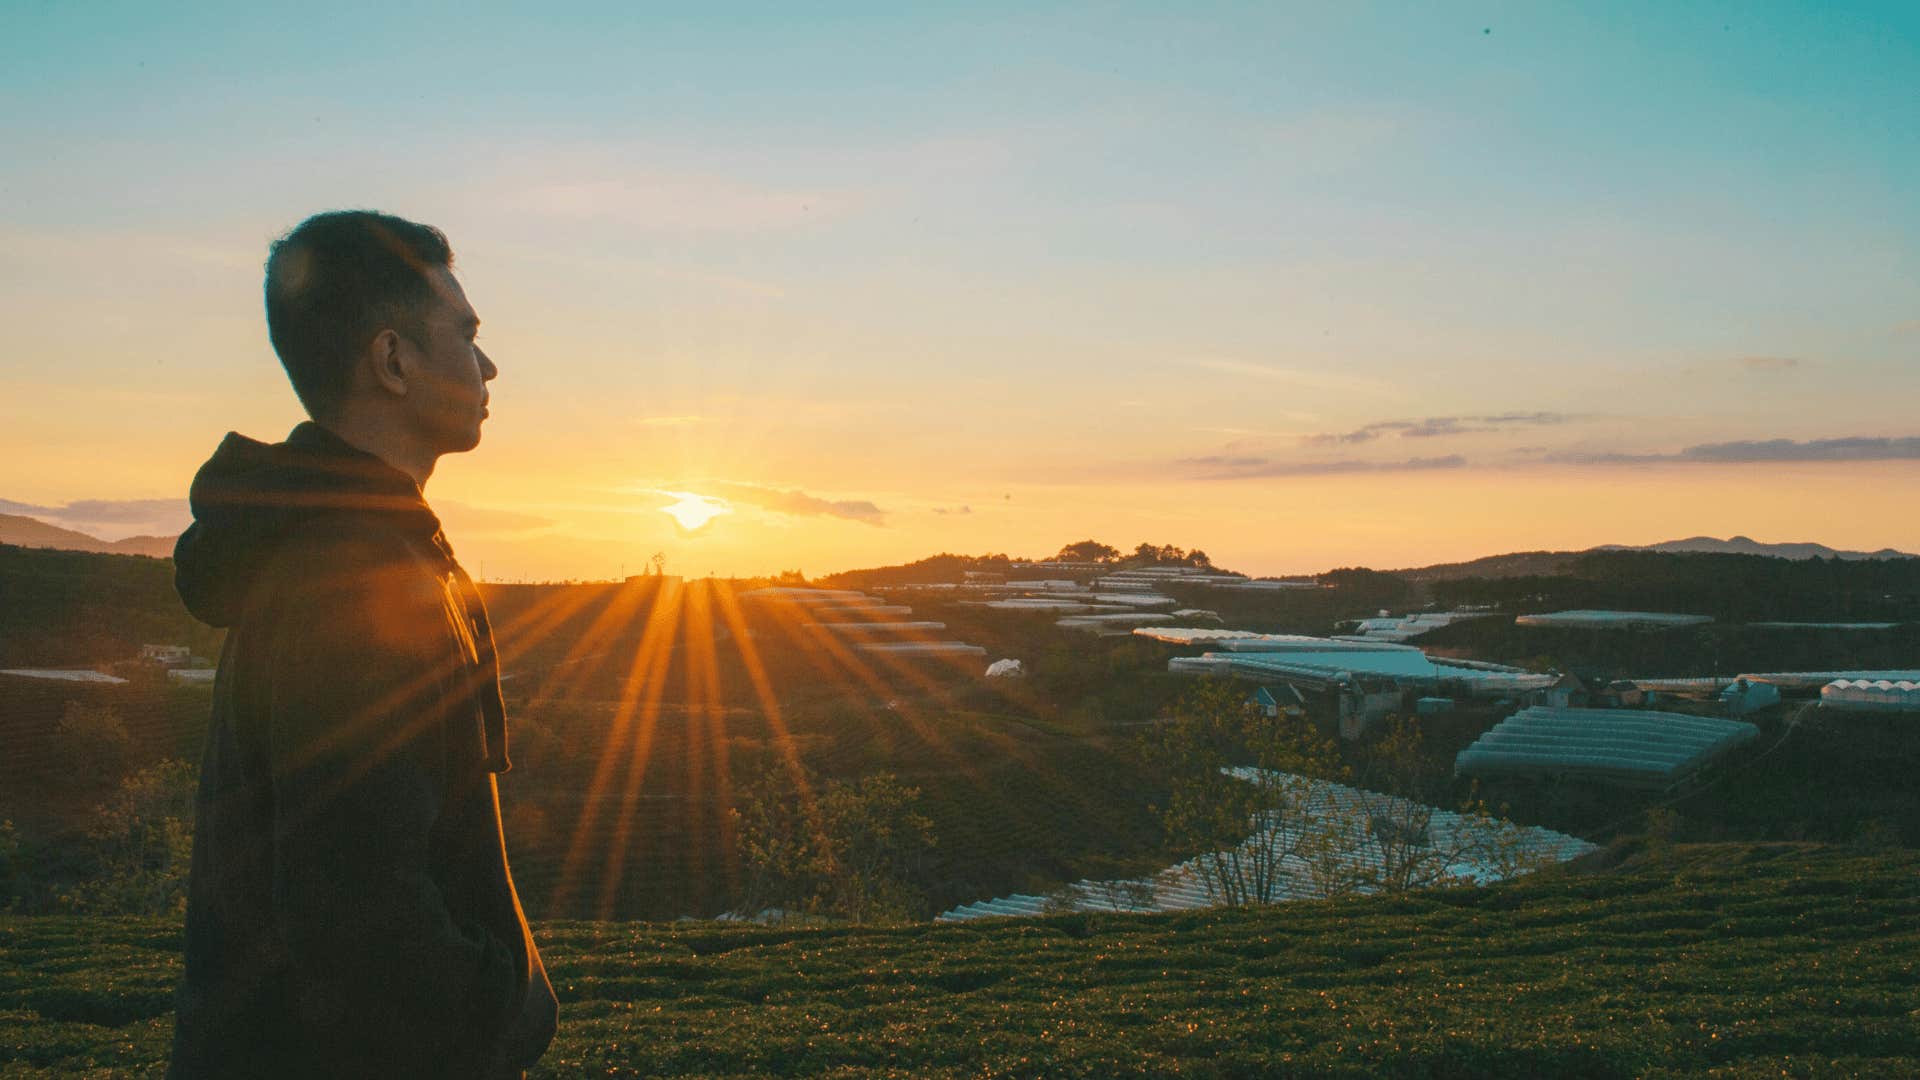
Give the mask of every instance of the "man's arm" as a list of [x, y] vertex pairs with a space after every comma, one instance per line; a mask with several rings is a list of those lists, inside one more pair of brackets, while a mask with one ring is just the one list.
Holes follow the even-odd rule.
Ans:
[[269, 739], [276, 813], [274, 903], [307, 1024], [318, 1033], [336, 1029], [377, 1054], [380, 1045], [470, 1053], [492, 1042], [518, 1011], [523, 992], [508, 945], [476, 925], [456, 923], [429, 872], [430, 836], [447, 796], [446, 710], [473, 706], [447, 697], [458, 673], [439, 585], [404, 555], [386, 559], [356, 548], [309, 556], [276, 601]]

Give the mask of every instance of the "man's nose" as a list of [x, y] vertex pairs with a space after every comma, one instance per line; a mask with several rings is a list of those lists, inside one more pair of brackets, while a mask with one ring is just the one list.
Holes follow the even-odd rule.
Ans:
[[476, 346], [475, 350], [480, 362], [480, 371], [482, 375], [483, 381], [490, 381], [498, 375], [497, 367], [485, 351]]

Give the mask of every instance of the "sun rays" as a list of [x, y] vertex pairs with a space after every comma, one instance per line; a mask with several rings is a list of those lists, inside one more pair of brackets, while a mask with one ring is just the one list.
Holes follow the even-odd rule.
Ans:
[[733, 512], [732, 507], [726, 500], [694, 493], [662, 490], [660, 494], [673, 497], [676, 501], [659, 509], [673, 519], [682, 529], [691, 532], [700, 530], [715, 518]]
[[[978, 675], [971, 664], [947, 656], [928, 661], [861, 651], [857, 643], [886, 624], [899, 627], [892, 640], [925, 641], [930, 623], [915, 623], [870, 601], [821, 607], [753, 596], [728, 582], [642, 576], [619, 585], [570, 586], [533, 598], [500, 622], [501, 655], [519, 691], [515, 714], [537, 719], [551, 709], [605, 708], [604, 719], [570, 745], [592, 755], [579, 760], [577, 788], [560, 801], [577, 807], [550, 847], [556, 875], [545, 884], [547, 913], [605, 918], [617, 914], [647, 851], [658, 857], [665, 843], [673, 859], [701, 868], [717, 880], [731, 880], [736, 716], [758, 714], [769, 760], [793, 779], [802, 814], [817, 831], [821, 823], [800, 740], [788, 724], [785, 700], [818, 692], [855, 703], [931, 753], [941, 770], [979, 782], [980, 765], [956, 751], [937, 713], [957, 705], [939, 664], [958, 663], [952, 674]], [[659, 812], [654, 799], [685, 799], [686, 836], [662, 837], [648, 825]], [[859, 627], [850, 635], [832, 627]]]

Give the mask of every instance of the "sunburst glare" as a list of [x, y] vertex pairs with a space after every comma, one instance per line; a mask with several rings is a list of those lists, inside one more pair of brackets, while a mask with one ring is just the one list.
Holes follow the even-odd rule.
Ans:
[[670, 516], [683, 528], [689, 531], [696, 531], [702, 528], [716, 517], [732, 512], [731, 506], [723, 499], [687, 492], [664, 491], [660, 493], [674, 498], [678, 501], [660, 508], [662, 512]]

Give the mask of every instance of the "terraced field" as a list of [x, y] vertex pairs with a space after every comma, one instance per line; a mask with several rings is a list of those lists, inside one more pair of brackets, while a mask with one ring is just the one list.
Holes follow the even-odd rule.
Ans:
[[[1920, 1075], [1920, 852], [1771, 845], [1699, 847], [1582, 868], [1495, 887], [1240, 911], [871, 928], [800, 929], [552, 921], [537, 927], [563, 1004], [563, 1031], [534, 1077], [802, 1075], [844, 1077], [1380, 1075], [1419, 1076]], [[153, 1075], [164, 1059], [179, 932], [169, 921], [0, 919], [0, 1075]]]

